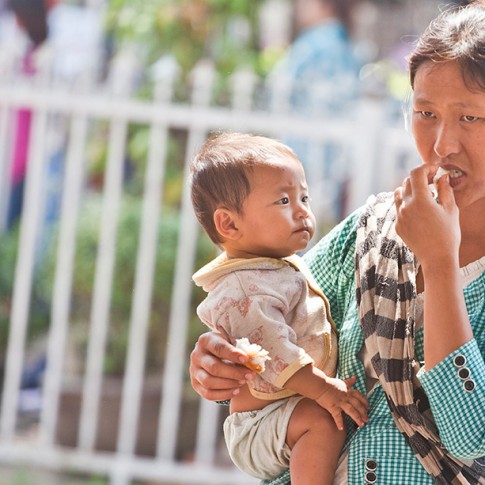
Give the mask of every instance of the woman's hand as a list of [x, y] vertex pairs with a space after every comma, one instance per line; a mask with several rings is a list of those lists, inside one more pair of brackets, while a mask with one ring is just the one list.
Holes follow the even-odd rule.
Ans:
[[396, 229], [398, 234], [417, 257], [423, 267], [437, 268], [444, 264], [457, 264], [458, 260], [461, 233], [459, 223], [459, 211], [456, 205], [453, 190], [449, 183], [449, 178], [447, 174], [443, 175], [436, 184], [439, 202], [436, 201], [429, 187], [437, 170], [437, 165], [424, 164], [412, 170], [409, 177], [404, 180], [403, 185], [395, 190], [394, 195], [397, 212]]
[[246, 381], [254, 379], [254, 374], [242, 364], [246, 363], [249, 359], [247, 355], [227, 342], [221, 335], [215, 332], [208, 332], [200, 336], [190, 358], [190, 373], [192, 386], [196, 392], [206, 399], [217, 401], [230, 399], [239, 393], [240, 387], [244, 385]]

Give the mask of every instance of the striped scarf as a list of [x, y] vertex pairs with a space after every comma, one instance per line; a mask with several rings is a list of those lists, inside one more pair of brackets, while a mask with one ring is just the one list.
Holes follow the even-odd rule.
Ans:
[[414, 320], [416, 296], [416, 262], [414, 256], [396, 233], [394, 223], [396, 214], [392, 194], [380, 194], [370, 201], [360, 220], [357, 235], [356, 266], [356, 293], [360, 319], [366, 347], [371, 355], [372, 363], [386, 396], [393, 417], [398, 428], [423, 466], [438, 484], [485, 484], [482, 460], [466, 464], [450, 455], [442, 445], [426, 396], [416, 376], [420, 366], [414, 355]]

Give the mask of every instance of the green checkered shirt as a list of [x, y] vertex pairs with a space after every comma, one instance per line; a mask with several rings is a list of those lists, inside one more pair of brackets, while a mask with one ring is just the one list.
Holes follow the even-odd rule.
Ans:
[[[485, 455], [485, 352], [485, 272], [468, 286], [464, 290], [467, 307], [475, 338], [457, 350], [430, 371], [421, 375], [420, 380], [429, 400], [444, 445], [449, 451], [463, 459], [477, 458]], [[365, 371], [358, 355], [363, 343], [355, 302], [354, 261], [356, 229], [360, 214], [358, 210], [337, 226], [304, 256], [305, 260], [330, 302], [332, 316], [339, 330], [339, 375], [344, 379], [354, 375], [358, 378], [356, 388], [365, 394]], [[365, 484], [367, 460], [374, 460], [377, 464], [376, 475], [378, 484], [395, 485], [430, 485], [434, 482], [415, 457], [411, 449], [395, 425], [381, 387], [377, 386], [369, 397], [371, 407], [368, 424], [358, 430], [352, 420], [347, 419], [347, 439], [344, 449], [348, 449], [348, 484]], [[463, 381], [458, 377], [454, 357], [458, 354], [465, 355], [475, 387], [472, 392], [466, 392], [463, 387]], [[422, 327], [415, 336], [416, 355], [419, 360], [424, 360]], [[290, 483], [289, 471], [271, 481], [262, 481], [266, 485], [280, 485]]]

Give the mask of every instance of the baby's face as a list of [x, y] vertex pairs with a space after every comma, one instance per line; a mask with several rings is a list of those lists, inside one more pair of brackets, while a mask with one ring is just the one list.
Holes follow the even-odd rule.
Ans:
[[239, 216], [238, 220], [241, 236], [236, 243], [241, 257], [248, 257], [265, 256], [278, 258], [288, 256], [298, 251], [305, 249], [315, 230], [315, 217], [310, 208], [309, 201], [308, 189], [303, 168], [299, 161], [291, 158], [276, 159], [271, 166], [257, 166], [249, 176], [251, 187], [250, 192], [244, 203], [242, 212]]

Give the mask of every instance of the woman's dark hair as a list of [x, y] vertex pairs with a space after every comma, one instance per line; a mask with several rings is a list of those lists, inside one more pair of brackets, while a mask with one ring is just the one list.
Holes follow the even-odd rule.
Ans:
[[422, 64], [429, 61], [437, 63], [452, 61], [456, 61], [460, 64], [464, 81], [470, 89], [476, 89], [485, 90], [485, 0], [476, 0], [465, 6], [453, 7], [446, 10], [433, 20], [421, 36], [414, 50], [408, 58], [411, 85], [414, 89], [414, 82], [417, 71]]

